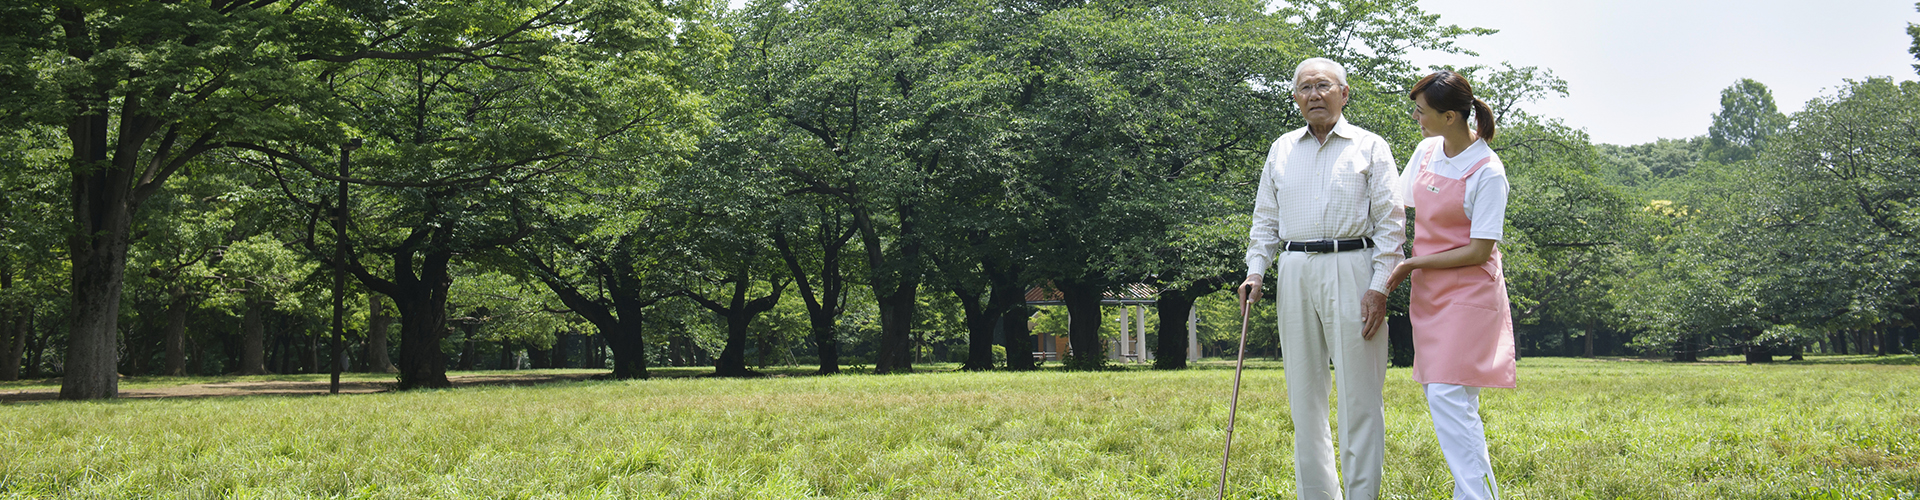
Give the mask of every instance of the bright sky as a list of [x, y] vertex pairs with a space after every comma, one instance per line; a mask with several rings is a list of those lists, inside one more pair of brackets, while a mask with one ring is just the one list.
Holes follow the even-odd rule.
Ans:
[[1496, 35], [1466, 38], [1461, 45], [1482, 55], [1476, 59], [1435, 53], [1415, 56], [1415, 64], [1496, 65], [1501, 62], [1548, 68], [1569, 83], [1569, 96], [1530, 105], [1530, 112], [1563, 119], [1570, 126], [1585, 129], [1597, 143], [1638, 144], [1661, 138], [1682, 138], [1705, 134], [1719, 105], [1719, 92], [1741, 78], [1752, 78], [1771, 88], [1777, 105], [1786, 113], [1798, 112], [1809, 99], [1830, 94], [1845, 80], [1887, 75], [1897, 80], [1916, 80], [1907, 23], [1920, 21], [1914, 0], [1853, 0], [1818, 2], [1702, 0], [1419, 0], [1423, 10], [1440, 15], [1442, 23], [1499, 29]]

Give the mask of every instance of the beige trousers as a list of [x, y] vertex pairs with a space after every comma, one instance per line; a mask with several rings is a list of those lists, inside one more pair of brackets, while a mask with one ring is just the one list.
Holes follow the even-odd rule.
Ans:
[[[1378, 496], [1382, 478], [1384, 447], [1384, 408], [1382, 393], [1388, 356], [1385, 328], [1371, 340], [1362, 339], [1361, 301], [1372, 279], [1372, 252], [1364, 250], [1322, 254], [1283, 251], [1278, 256], [1276, 289], [1279, 333], [1294, 429], [1294, 450], [1297, 495], [1299, 499], [1372, 500]], [[1334, 439], [1328, 425], [1328, 400], [1336, 386], [1339, 454], [1336, 471]], [[1328, 370], [1329, 359], [1335, 369]]]

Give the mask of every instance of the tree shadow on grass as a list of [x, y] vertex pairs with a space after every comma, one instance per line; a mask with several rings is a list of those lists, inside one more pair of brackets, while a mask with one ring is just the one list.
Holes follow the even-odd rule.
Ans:
[[1782, 361], [1776, 362], [1783, 364], [1806, 365], [1881, 365], [1904, 366], [1920, 366], [1920, 355], [1908, 354], [1898, 355], [1827, 355], [1807, 356], [1803, 361]]

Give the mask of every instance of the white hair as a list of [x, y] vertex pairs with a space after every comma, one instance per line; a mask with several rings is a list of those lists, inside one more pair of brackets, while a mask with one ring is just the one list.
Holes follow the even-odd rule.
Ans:
[[1348, 86], [1346, 75], [1346, 71], [1343, 65], [1331, 59], [1320, 57], [1313, 57], [1305, 60], [1299, 63], [1295, 70], [1293, 79], [1297, 82], [1303, 72], [1313, 67], [1320, 67], [1331, 72], [1336, 82], [1343, 87]]

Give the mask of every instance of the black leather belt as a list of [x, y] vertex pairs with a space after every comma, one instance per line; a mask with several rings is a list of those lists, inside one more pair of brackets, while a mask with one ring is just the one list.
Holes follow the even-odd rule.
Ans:
[[1285, 243], [1285, 251], [1316, 253], [1330, 253], [1372, 248], [1376, 245], [1371, 238], [1364, 237], [1355, 239], [1335, 240], [1295, 241]]

